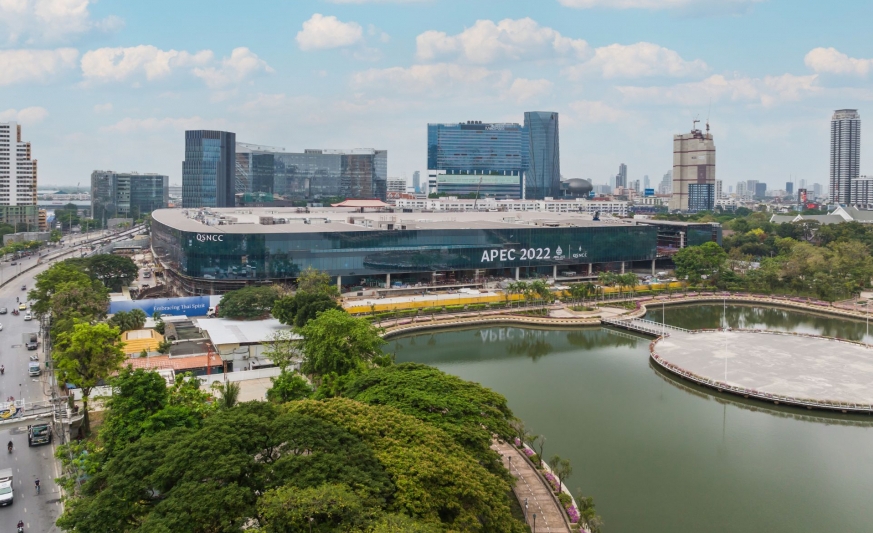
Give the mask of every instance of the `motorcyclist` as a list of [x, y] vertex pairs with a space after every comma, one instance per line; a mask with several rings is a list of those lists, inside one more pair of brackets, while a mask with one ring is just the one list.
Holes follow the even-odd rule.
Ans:
[[8, 443], [7, 448], [8, 446], [8, 451], [11, 453], [13, 449], [13, 442], [10, 440]]
[[0, 375], [1, 375], [5, 374], [5, 367], [4, 365], [0, 365]]
[[40, 491], [40, 481], [37, 477], [37, 479], [35, 479], [35, 484], [36, 492], [39, 493]]
[[17, 527], [20, 532], [23, 532], [24, 524], [25, 523], [21, 520], [18, 521]]

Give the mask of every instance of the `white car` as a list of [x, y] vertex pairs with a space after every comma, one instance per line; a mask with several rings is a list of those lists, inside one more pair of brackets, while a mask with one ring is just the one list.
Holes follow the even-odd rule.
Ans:
[[32, 314], [29, 312], [25, 314], [24, 319], [26, 321], [31, 321], [32, 319]]
[[0, 331], [2, 331], [2, 324], [0, 324]]

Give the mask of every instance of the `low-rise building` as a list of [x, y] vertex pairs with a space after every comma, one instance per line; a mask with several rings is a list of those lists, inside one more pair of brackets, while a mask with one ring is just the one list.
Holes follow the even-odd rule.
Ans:
[[628, 202], [609, 199], [586, 199], [580, 198], [564, 200], [559, 200], [552, 198], [546, 198], [542, 200], [498, 200], [493, 198], [473, 199], [462, 199], [455, 197], [445, 197], [434, 199], [397, 199], [396, 207], [406, 210], [421, 210], [442, 212], [455, 211], [489, 211], [566, 213], [607, 214], [619, 217], [628, 217]]

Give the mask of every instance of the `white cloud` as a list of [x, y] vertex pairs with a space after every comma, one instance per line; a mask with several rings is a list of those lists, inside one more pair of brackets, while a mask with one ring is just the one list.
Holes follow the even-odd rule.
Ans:
[[628, 102], [654, 104], [674, 104], [686, 106], [702, 106], [709, 102], [726, 101], [741, 103], [759, 103], [765, 106], [769, 106], [785, 101], [796, 101], [807, 95], [821, 91], [816, 83], [818, 75], [802, 76], [785, 74], [781, 76], [769, 76], [762, 78], [736, 77], [728, 78], [722, 75], [714, 75], [698, 82], [687, 83], [666, 87], [643, 87], [621, 86], [616, 88]]
[[326, 16], [316, 13], [308, 20], [303, 23], [303, 29], [295, 35], [300, 50], [333, 49], [357, 44], [363, 40], [363, 28], [355, 22], [346, 23], [338, 20], [335, 16]]
[[227, 126], [224, 120], [216, 120], [204, 119], [198, 116], [178, 118], [154, 118], [137, 119], [129, 117], [123, 119], [114, 124], [101, 128], [101, 131], [108, 132], [126, 133], [137, 132], [156, 132], [169, 130], [174, 131], [182, 131], [190, 129], [221, 129]]
[[49, 112], [44, 108], [40, 107], [28, 107], [20, 110], [10, 109], [0, 112], [0, 122], [18, 122], [24, 124], [33, 124], [43, 121]]
[[82, 73], [86, 80], [100, 82], [123, 81], [144, 76], [148, 80], [154, 80], [168, 76], [174, 69], [207, 64], [213, 59], [213, 52], [205, 50], [193, 54], [185, 51], [162, 50], [150, 45], [140, 45], [135, 47], [119, 48], [102, 48], [86, 52], [82, 58], [81, 63]]
[[569, 103], [569, 107], [572, 111], [575, 119], [580, 122], [589, 124], [598, 123], [614, 123], [628, 118], [630, 114], [625, 111], [613, 107], [606, 103], [601, 101], [580, 100]]
[[101, 20], [93, 20], [89, 11], [90, 0], [0, 0], [0, 39], [5, 38], [8, 43], [28, 42], [53, 42], [66, 40], [78, 34], [82, 34], [92, 30], [113, 31], [123, 26], [123, 21], [114, 15]]
[[760, 2], [765, 0], [558, 0], [560, 4], [566, 7], [586, 9], [587, 8], [641, 9], [648, 9], [652, 10], [684, 8], [700, 6], [707, 6], [735, 8], [754, 3]]
[[93, 107], [94, 112], [97, 113], [107, 113], [113, 110], [113, 104], [111, 103], [106, 103], [104, 104], [98, 104]]
[[703, 60], [685, 60], [675, 51], [645, 41], [631, 45], [614, 44], [596, 49], [592, 58], [584, 63], [565, 69], [564, 73], [572, 79], [578, 79], [589, 73], [599, 73], [605, 78], [633, 78], [651, 76], [664, 76], [679, 77], [705, 73], [709, 68]]
[[54, 50], [30, 50], [26, 49], [14, 50], [0, 50], [0, 86], [23, 82], [35, 82], [44, 81], [64, 70], [74, 68], [78, 57], [78, 51], [72, 48], [62, 48]]
[[485, 64], [500, 60], [539, 59], [564, 56], [584, 58], [590, 53], [588, 45], [584, 40], [565, 37], [552, 28], [540, 26], [537, 22], [529, 18], [517, 19], [504, 19], [497, 23], [490, 20], [479, 20], [471, 27], [456, 35], [431, 30], [418, 35], [416, 39], [417, 57], [424, 61], [436, 60], [445, 56], [457, 56], [470, 63]]
[[509, 89], [504, 93], [504, 97], [515, 101], [521, 103], [528, 101], [549, 93], [554, 85], [551, 81], [544, 79], [539, 79], [533, 80], [522, 78], [516, 78], [513, 82]]
[[239, 47], [232, 51], [231, 56], [223, 59], [220, 67], [194, 68], [193, 73], [202, 79], [212, 88], [240, 82], [256, 74], [276, 72], [269, 65], [246, 47]]
[[508, 86], [512, 75], [507, 71], [496, 71], [481, 67], [468, 66], [446, 63], [436, 64], [413, 65], [408, 68], [394, 67], [383, 69], [371, 69], [356, 73], [352, 77], [352, 84], [357, 88], [374, 87], [386, 89], [392, 89], [400, 92], [421, 93], [425, 92], [438, 93], [448, 92], [458, 87], [473, 85], [484, 85], [497, 88], [504, 88]]
[[833, 48], [826, 48], [820, 47], [814, 49], [807, 53], [804, 59], [805, 64], [814, 71], [818, 73], [851, 74], [861, 76], [866, 76], [873, 68], [873, 59], [861, 59], [853, 58]]

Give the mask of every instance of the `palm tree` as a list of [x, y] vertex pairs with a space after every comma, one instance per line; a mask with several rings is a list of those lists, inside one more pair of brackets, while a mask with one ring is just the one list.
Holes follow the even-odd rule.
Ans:
[[224, 409], [229, 409], [235, 406], [238, 402], [240, 391], [240, 384], [237, 382], [223, 381], [225, 382], [217, 382], [212, 385], [212, 388], [219, 394], [218, 405]]

